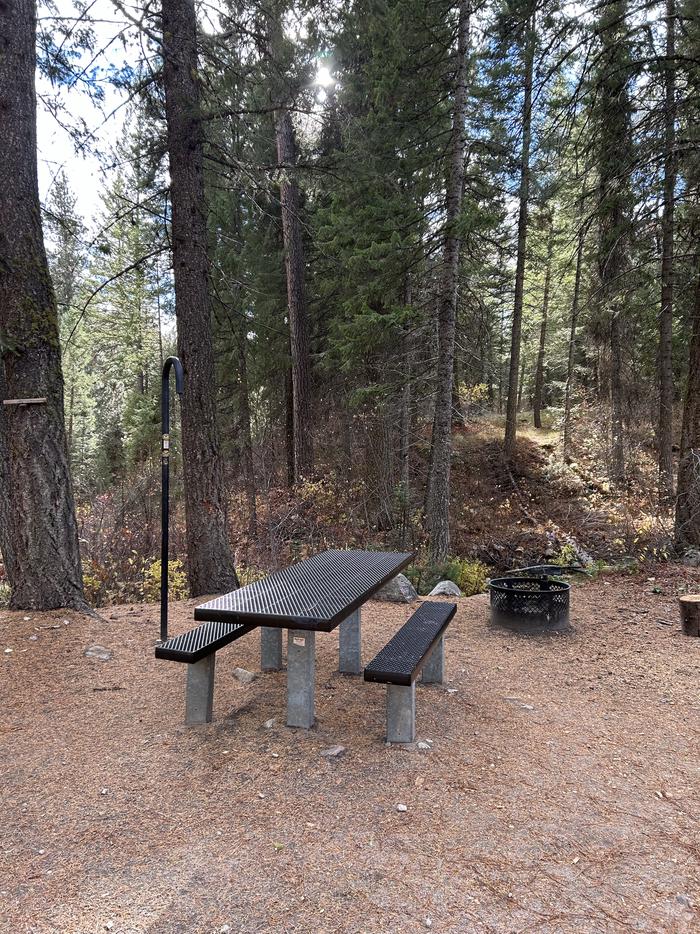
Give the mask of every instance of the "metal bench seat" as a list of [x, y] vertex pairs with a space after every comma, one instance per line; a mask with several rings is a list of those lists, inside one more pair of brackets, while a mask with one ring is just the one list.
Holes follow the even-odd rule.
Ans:
[[415, 682], [420, 671], [424, 683], [442, 683], [444, 668], [444, 632], [457, 611], [457, 604], [444, 602], [429, 601], [423, 603], [389, 642], [364, 669], [364, 680], [387, 684], [387, 741], [401, 743], [413, 742], [415, 738]]
[[368, 681], [408, 686], [414, 682], [429, 652], [442, 635], [447, 626], [456, 613], [457, 605], [452, 603], [438, 602], [424, 602], [390, 641], [364, 669], [364, 679]]
[[241, 624], [237, 625], [209, 622], [183, 634], [170, 638], [155, 647], [155, 657], [168, 660], [191, 664], [196, 662], [243, 636], [257, 627], [251, 624], [245, 625]]
[[257, 628], [256, 624], [225, 624], [217, 622], [208, 622], [179, 636], [173, 637], [156, 646], [155, 657], [187, 664], [186, 707], [186, 724], [199, 724], [212, 722], [216, 652], [220, 649]]

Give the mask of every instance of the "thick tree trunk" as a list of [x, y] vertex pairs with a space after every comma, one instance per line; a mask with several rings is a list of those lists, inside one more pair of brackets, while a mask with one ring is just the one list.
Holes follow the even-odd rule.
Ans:
[[697, 278], [695, 288], [694, 310], [689, 354], [688, 377], [684, 404], [677, 488], [675, 526], [675, 544], [680, 549], [689, 547], [700, 548], [700, 253], [696, 259]]
[[553, 219], [550, 219], [550, 227], [548, 237], [545, 275], [539, 343], [536, 367], [533, 401], [533, 416], [534, 428], [542, 429], [541, 415], [544, 380], [544, 367], [546, 344], [552, 263], [554, 243], [554, 228]]
[[300, 218], [300, 203], [298, 186], [294, 173], [296, 162], [296, 150], [294, 132], [291, 116], [286, 109], [277, 114], [276, 131], [278, 162], [282, 171], [280, 186], [280, 197], [284, 245], [291, 347], [294, 426], [294, 445], [295, 473], [297, 480], [311, 473], [314, 465], [312, 408], [311, 401], [311, 374], [309, 329], [305, 293], [304, 251]]
[[33, 0], [10, 0], [0, 8], [0, 111], [3, 115], [0, 139], [0, 401], [36, 397], [47, 401], [28, 405], [0, 405], [0, 543], [11, 588], [11, 607], [19, 609], [84, 608], [82, 576], [64, 420], [64, 393], [59, 344], [58, 315], [43, 242], [37, 175], [35, 68], [36, 9]]
[[182, 414], [183, 460], [189, 585], [193, 596], [230, 590], [238, 586], [228, 535], [225, 494], [216, 419], [209, 269], [203, 171], [203, 138], [197, 65], [196, 15], [193, 0], [162, 0], [165, 107], [171, 184], [173, 261], [179, 355], [186, 373]]
[[565, 458], [569, 456], [571, 447], [571, 405], [574, 375], [575, 351], [582, 275], [584, 247], [585, 241], [584, 210], [584, 196], [582, 195], [579, 206], [578, 225], [578, 233], [575, 277], [571, 311], [570, 328], [567, 363], [567, 376], [565, 390], [563, 426], [563, 454]]
[[461, 241], [456, 226], [462, 207], [464, 173], [470, 10], [467, 0], [460, 0], [459, 13], [454, 105], [447, 177], [446, 224], [441, 290], [438, 313], [438, 347], [437, 386], [432, 435], [431, 462], [426, 510], [426, 521], [430, 537], [429, 551], [431, 560], [436, 563], [444, 561], [449, 552], [450, 538], [449, 528], [452, 407], [458, 277]]
[[675, 129], [676, 108], [675, 99], [675, 0], [666, 0], [665, 108], [664, 171], [661, 278], [661, 306], [659, 322], [658, 372], [659, 380], [659, 412], [657, 434], [659, 481], [659, 494], [662, 502], [668, 502], [673, 495], [673, 397], [674, 393], [673, 376], [674, 246], [674, 206], [676, 175]]
[[511, 345], [504, 445], [504, 454], [507, 460], [513, 457], [517, 427], [518, 382], [520, 361], [523, 303], [529, 210], [531, 131], [532, 109], [533, 71], [536, 40], [536, 19], [533, 11], [529, 16], [524, 41], [524, 78], [522, 120], [522, 143], [520, 165], [519, 206], [514, 304], [511, 337]]
[[625, 274], [628, 268], [631, 233], [629, 218], [629, 189], [631, 168], [628, 161], [631, 148], [630, 105], [628, 89], [629, 72], [619, 63], [624, 60], [624, 44], [627, 40], [627, 0], [616, 0], [603, 10], [599, 29], [602, 44], [600, 74], [598, 84], [598, 148], [599, 194], [598, 203], [599, 241], [598, 258], [602, 312], [608, 318], [611, 357], [610, 368], [611, 435], [611, 479], [618, 484], [624, 481], [625, 473], [623, 418], [624, 409], [623, 352], [625, 306]]

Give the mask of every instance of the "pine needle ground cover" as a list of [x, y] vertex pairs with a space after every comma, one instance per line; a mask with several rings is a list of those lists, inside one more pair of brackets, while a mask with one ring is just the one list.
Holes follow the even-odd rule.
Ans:
[[[698, 816], [700, 721], [697, 702], [700, 641], [681, 636], [676, 596], [700, 585], [698, 571], [657, 567], [642, 574], [605, 577], [573, 589], [571, 637], [529, 640], [488, 628], [486, 596], [462, 599], [446, 639], [446, 685], [419, 689], [418, 746], [384, 746], [384, 693], [358, 679], [337, 674], [337, 636], [317, 640], [317, 725], [307, 733], [284, 727], [284, 674], [259, 675], [248, 685], [235, 679], [236, 666], [258, 672], [260, 643], [253, 633], [220, 654], [213, 724], [200, 728], [183, 728], [184, 669], [152, 658], [158, 618], [153, 604], [111, 606], [100, 619], [70, 614], [0, 613], [3, 677], [0, 681], [0, 781], [3, 821], [0, 879], [0, 931], [42, 934], [266, 932], [532, 931], [551, 932], [692, 932], [700, 927], [700, 831]], [[412, 609], [373, 602], [363, 612], [364, 658], [371, 658]], [[173, 605], [173, 631], [191, 627], [192, 601]], [[85, 649], [97, 643], [111, 658], [85, 657]], [[337, 744], [346, 750], [334, 758], [320, 754]]]

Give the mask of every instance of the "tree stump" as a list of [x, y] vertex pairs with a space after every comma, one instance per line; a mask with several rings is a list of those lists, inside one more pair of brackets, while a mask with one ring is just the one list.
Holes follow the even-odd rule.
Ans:
[[681, 615], [682, 625], [684, 635], [691, 636], [700, 637], [700, 594], [689, 594], [679, 598], [680, 611]]

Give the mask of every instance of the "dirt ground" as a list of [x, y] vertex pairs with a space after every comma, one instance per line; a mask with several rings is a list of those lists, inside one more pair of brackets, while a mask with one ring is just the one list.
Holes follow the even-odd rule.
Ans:
[[[236, 665], [258, 671], [259, 647], [255, 632], [222, 651], [218, 659], [214, 723], [205, 727], [183, 728], [184, 666], [153, 658], [158, 610], [144, 604], [107, 608], [102, 619], [66, 614], [0, 613], [1, 790], [0, 931], [13, 933], [176, 932], [530, 932], [700, 931], [700, 721], [698, 699], [700, 640], [681, 635], [675, 596], [679, 587], [699, 588], [698, 574], [669, 570], [664, 577], [614, 577], [574, 588], [572, 636], [527, 638], [488, 628], [486, 596], [462, 599], [446, 640], [447, 683], [417, 689], [418, 739], [430, 748], [384, 746], [384, 688], [337, 673], [337, 634], [317, 637], [317, 726], [307, 733], [284, 726], [284, 673], [265, 674], [244, 685], [232, 675]], [[371, 658], [411, 609], [371, 602], [363, 611], [364, 658]], [[173, 631], [190, 628], [192, 601], [173, 607]], [[85, 648], [97, 642], [114, 652], [110, 660], [84, 657]], [[336, 743], [347, 748], [337, 759], [319, 754]]]

